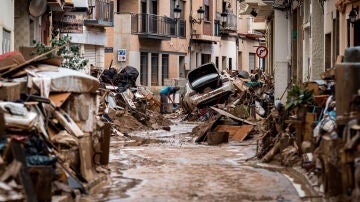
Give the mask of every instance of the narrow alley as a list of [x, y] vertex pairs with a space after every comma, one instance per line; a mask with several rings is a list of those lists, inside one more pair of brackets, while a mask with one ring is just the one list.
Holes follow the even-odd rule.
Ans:
[[0, 202], [184, 202], [192, 201], [207, 202], [360, 202], [360, 81], [360, 0], [0, 0]]

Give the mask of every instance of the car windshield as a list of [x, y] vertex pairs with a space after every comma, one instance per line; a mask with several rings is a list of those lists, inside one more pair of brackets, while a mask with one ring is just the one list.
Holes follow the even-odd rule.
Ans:
[[215, 80], [217, 80], [218, 75], [217, 73], [214, 73], [210, 74], [203, 76], [196, 80], [191, 83], [191, 86], [195, 89], [200, 88], [198, 87], [202, 87], [202, 86], [214, 81]]

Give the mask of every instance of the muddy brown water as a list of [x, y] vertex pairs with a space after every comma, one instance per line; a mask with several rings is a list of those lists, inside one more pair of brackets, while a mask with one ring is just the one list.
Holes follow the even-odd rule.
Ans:
[[[246, 141], [240, 144], [233, 142], [216, 146], [200, 145], [193, 142], [196, 137], [192, 137], [190, 132], [197, 123], [182, 123], [178, 122], [168, 131], [159, 130], [155, 131], [135, 132], [128, 134], [136, 140], [129, 141], [120, 136], [113, 136], [111, 142], [110, 162], [109, 167], [111, 171], [108, 182], [94, 190], [90, 195], [83, 197], [81, 201], [204, 201], [303, 201], [310, 193], [304, 185], [296, 183], [289, 173], [279, 172], [280, 168], [258, 163], [257, 160], [245, 161], [255, 155], [256, 145], [254, 139]], [[135, 144], [142, 138], [141, 144]]]

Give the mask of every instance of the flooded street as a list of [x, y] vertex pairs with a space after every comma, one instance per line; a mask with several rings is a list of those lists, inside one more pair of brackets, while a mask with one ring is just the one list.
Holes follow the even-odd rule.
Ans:
[[196, 137], [192, 137], [190, 131], [197, 125], [193, 123], [179, 123], [171, 126], [171, 131], [162, 130], [130, 133], [131, 138], [136, 136], [136, 142], [124, 141], [124, 137], [112, 135], [109, 167], [111, 171], [108, 184], [97, 188], [95, 192], [85, 197], [82, 201], [303, 201], [308, 192], [304, 186], [291, 182], [294, 180], [290, 175], [279, 172], [279, 168], [263, 165], [254, 160], [248, 160], [255, 155], [256, 147], [256, 136], [241, 143], [232, 142], [216, 146], [200, 145], [193, 142]]

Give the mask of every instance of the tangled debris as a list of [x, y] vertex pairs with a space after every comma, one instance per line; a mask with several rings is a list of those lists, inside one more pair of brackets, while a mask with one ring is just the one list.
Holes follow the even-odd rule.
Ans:
[[[193, 129], [193, 134], [197, 137], [196, 142], [200, 143], [208, 141], [208, 135], [215, 136], [220, 136], [219, 140], [223, 139], [223, 142], [232, 141], [242, 141], [255, 130], [261, 133], [260, 123], [268, 117], [273, 106], [273, 86], [271, 77], [267, 76], [261, 70], [257, 70], [251, 74], [250, 73], [251, 78], [245, 77], [250, 75], [243, 72], [239, 73], [232, 73], [231, 75], [227, 73], [222, 73], [223, 82], [230, 82], [234, 89], [227, 95], [226, 99], [211, 99], [219, 101], [206, 106], [198, 106], [188, 113], [185, 120], [194, 121], [201, 121], [206, 123], [201, 124]], [[205, 92], [199, 91], [191, 96], [202, 96], [205, 101], [207, 96], [212, 97], [214, 95], [209, 92], [221, 89], [221, 86], [207, 86], [214, 89]], [[224, 96], [224, 94], [220, 94], [219, 96]], [[192, 100], [190, 97], [188, 100]], [[218, 143], [222, 143], [220, 140]], [[259, 125], [259, 127], [254, 126]]]

